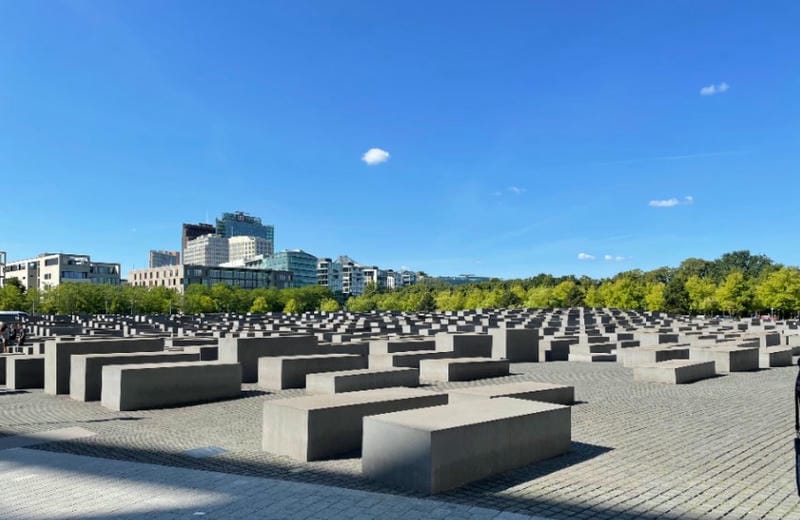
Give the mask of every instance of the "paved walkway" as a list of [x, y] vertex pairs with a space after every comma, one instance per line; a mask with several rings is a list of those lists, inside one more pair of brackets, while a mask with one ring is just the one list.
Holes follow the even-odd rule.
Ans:
[[[511, 365], [515, 376], [500, 378], [496, 382], [532, 380], [575, 385], [580, 404], [573, 407], [573, 447], [567, 455], [487, 479], [435, 497], [438, 503], [542, 516], [559, 520], [708, 519], [800, 519], [800, 502], [795, 488], [793, 442], [794, 411], [792, 397], [796, 366], [734, 374], [681, 386], [633, 383], [632, 371], [615, 364], [556, 363]], [[296, 390], [270, 395], [249, 386], [245, 398], [197, 406], [137, 412], [111, 412], [94, 403], [84, 403], [36, 392], [0, 394], [0, 437], [78, 427], [93, 432], [92, 436], [72, 429], [73, 438], [36, 446], [36, 451], [47, 451], [289, 481], [371, 492], [398, 498], [422, 498], [397, 491], [362, 477], [358, 457], [305, 464], [262, 452], [260, 446], [263, 400], [303, 394]], [[444, 385], [437, 388], [486, 384], [486, 382]]]
[[91, 519], [117, 520], [202, 518], [207, 519], [363, 519], [386, 518], [409, 519], [429, 518], [434, 519], [515, 520], [529, 517], [482, 508], [311, 484], [128, 462], [19, 448], [0, 451], [0, 473], [3, 483], [0, 493], [0, 518], [8, 520]]

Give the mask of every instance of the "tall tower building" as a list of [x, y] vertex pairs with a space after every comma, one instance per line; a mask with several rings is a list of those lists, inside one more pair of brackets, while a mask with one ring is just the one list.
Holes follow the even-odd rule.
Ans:
[[270, 225], [264, 225], [260, 218], [252, 216], [240, 211], [230, 213], [223, 213], [221, 217], [216, 220], [216, 233], [225, 237], [248, 236], [261, 237], [269, 242], [269, 250], [267, 254], [272, 255], [274, 252], [274, 226]]
[[181, 258], [185, 259], [187, 246], [188, 242], [201, 236], [216, 233], [216, 228], [212, 225], [203, 223], [191, 224], [184, 223], [182, 226]]
[[150, 250], [149, 255], [149, 267], [154, 268], [175, 265], [180, 265], [180, 253], [177, 251], [172, 251]]

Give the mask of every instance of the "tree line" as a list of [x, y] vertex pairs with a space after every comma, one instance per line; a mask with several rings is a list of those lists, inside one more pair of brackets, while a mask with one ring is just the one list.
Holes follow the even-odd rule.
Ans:
[[686, 259], [677, 267], [663, 267], [649, 271], [633, 270], [620, 273], [611, 278], [596, 280], [588, 277], [540, 275], [525, 279], [498, 280], [454, 286], [430, 277], [413, 286], [392, 290], [381, 290], [368, 283], [363, 295], [346, 298], [333, 294], [327, 288], [314, 286], [291, 289], [243, 289], [220, 284], [212, 287], [192, 285], [182, 294], [167, 288], [65, 283], [46, 291], [26, 290], [15, 280], [10, 278], [0, 290], [0, 309], [52, 314], [85, 313], [129, 314], [235, 312], [239, 313], [337, 311], [343, 308], [356, 312], [383, 311], [449, 311], [466, 309], [519, 307], [546, 308], [583, 306], [686, 313], [745, 315], [772, 311], [792, 317], [800, 311], [800, 269], [777, 264], [764, 255], [754, 255], [747, 251], [734, 251], [712, 261], [695, 258]]

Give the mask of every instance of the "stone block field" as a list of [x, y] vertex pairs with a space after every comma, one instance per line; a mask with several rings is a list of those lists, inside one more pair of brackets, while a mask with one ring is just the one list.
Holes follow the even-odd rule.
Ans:
[[[0, 356], [0, 466], [35, 456], [37, 468], [30, 476], [58, 489], [59, 479], [47, 480], [44, 456], [149, 464], [259, 482], [283, 496], [295, 496], [285, 486], [325, 486], [318, 506], [273, 511], [262, 493], [237, 510], [219, 506], [216, 517], [380, 517], [612, 519], [800, 518], [800, 505], [794, 480], [794, 381], [800, 349], [800, 330], [796, 321], [702, 319], [604, 309], [512, 309], [425, 313], [355, 313], [159, 315], [36, 316], [27, 323], [28, 341]], [[22, 518], [83, 516], [70, 501], [41, 504], [25, 485], [12, 485], [0, 501], [0, 517]], [[169, 519], [200, 514], [189, 509], [148, 511]], [[353, 493], [368, 495], [375, 510], [365, 511]], [[213, 506], [201, 512], [214, 517]]]

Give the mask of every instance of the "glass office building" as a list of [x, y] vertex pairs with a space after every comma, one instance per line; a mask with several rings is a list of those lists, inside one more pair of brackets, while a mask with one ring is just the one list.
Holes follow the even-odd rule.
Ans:
[[274, 244], [274, 226], [270, 225], [264, 225], [260, 218], [251, 216], [242, 212], [235, 212], [233, 213], [223, 213], [221, 218], [216, 220], [216, 229], [217, 233], [225, 237], [246, 236], [252, 236], [264, 238]]
[[262, 268], [291, 272], [293, 276], [293, 287], [301, 287], [317, 284], [317, 257], [300, 249], [295, 250], [287, 250], [276, 253], [263, 259], [261, 264]]

